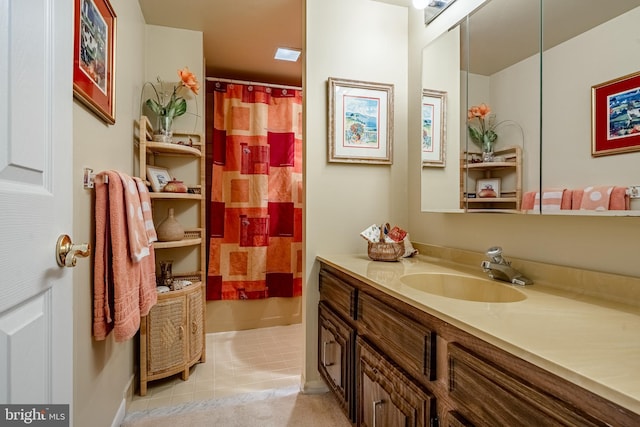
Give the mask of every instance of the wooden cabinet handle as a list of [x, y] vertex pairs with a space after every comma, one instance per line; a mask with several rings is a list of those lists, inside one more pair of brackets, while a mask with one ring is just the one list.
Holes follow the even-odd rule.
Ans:
[[179, 327], [179, 336], [180, 340], [182, 340], [184, 336], [184, 326], [182, 325], [180, 326]]
[[322, 363], [323, 367], [326, 367], [331, 366], [334, 364], [333, 362], [327, 363], [326, 358], [326, 349], [327, 345], [336, 343], [333, 340], [331, 341], [323, 341], [323, 352]]
[[377, 419], [377, 409], [378, 405], [380, 405], [384, 403], [384, 402], [381, 398], [380, 400], [376, 400], [372, 402], [372, 411], [373, 423], [372, 427], [376, 427], [377, 423], [376, 421]]
[[196, 321], [192, 321], [192, 334], [196, 334], [198, 330], [198, 325]]

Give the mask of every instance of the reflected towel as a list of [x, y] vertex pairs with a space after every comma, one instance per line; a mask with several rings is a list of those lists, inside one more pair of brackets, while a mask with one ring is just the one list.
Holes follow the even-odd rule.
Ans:
[[543, 189], [542, 196], [537, 192], [534, 199], [534, 210], [540, 209], [540, 200], [542, 197], [542, 212], [558, 211], [564, 208], [566, 208], [567, 200], [565, 197], [565, 193], [566, 189]]
[[611, 194], [613, 190], [613, 186], [591, 186], [585, 188], [580, 205], [580, 210], [589, 210], [604, 211], [609, 209], [609, 203]]
[[630, 210], [630, 199], [627, 193], [627, 187], [615, 186], [611, 193], [609, 204], [609, 210]]
[[534, 207], [535, 200], [537, 192], [533, 191], [529, 191], [524, 193], [521, 205], [521, 210], [525, 211], [532, 210]]

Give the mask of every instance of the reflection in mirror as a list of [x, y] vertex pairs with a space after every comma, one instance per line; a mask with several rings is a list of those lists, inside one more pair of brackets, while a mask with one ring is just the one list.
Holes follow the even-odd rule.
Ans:
[[[539, 181], [540, 115], [540, 19], [540, 2], [529, 0], [490, 0], [468, 18], [467, 115], [461, 122], [467, 137], [462, 159], [464, 182], [463, 199], [467, 212], [520, 212], [523, 194], [530, 188], [537, 188]], [[483, 191], [488, 184], [493, 191]]]
[[429, 92], [438, 92], [443, 93], [446, 101], [446, 113], [444, 117], [444, 127], [447, 133], [443, 139], [443, 149], [446, 159], [440, 167], [434, 167], [428, 163], [423, 163], [421, 178], [421, 207], [423, 211], [453, 212], [460, 211], [460, 177], [459, 173], [460, 139], [460, 104], [461, 100], [460, 49], [460, 27], [456, 27], [442, 35], [423, 49], [422, 78], [422, 87]]
[[[522, 196], [527, 189], [539, 187], [540, 107], [539, 21], [531, 18], [540, 15], [538, 2], [527, 0], [490, 0], [455, 28], [423, 48], [423, 88], [448, 91], [447, 139], [446, 144], [447, 161], [444, 170], [422, 169], [422, 211], [464, 211], [519, 212]], [[467, 115], [470, 107], [486, 104], [492, 109], [490, 115], [484, 117], [485, 127], [494, 124], [497, 138], [492, 145], [494, 162], [483, 161], [482, 146], [474, 144], [468, 136]], [[483, 198], [477, 195], [489, 183], [494, 191], [482, 191]], [[474, 128], [482, 128], [476, 116], [472, 121]], [[501, 191], [497, 192], [494, 186], [499, 186]]]
[[[640, 152], [622, 152], [613, 150], [615, 154], [592, 157], [592, 87], [615, 80], [640, 71], [639, 36], [640, 6], [638, 0], [544, 0], [544, 45], [542, 74], [543, 80], [543, 126], [542, 189], [549, 199], [564, 200], [563, 209], [543, 203], [543, 214], [640, 216], [640, 201], [628, 197], [625, 191], [628, 187], [640, 184], [637, 172], [640, 161]], [[604, 122], [606, 136], [609, 123], [622, 119], [630, 125], [638, 104], [624, 101], [624, 96], [618, 105], [611, 105], [615, 120], [609, 122], [607, 101], [605, 97], [605, 117], [599, 118]], [[608, 95], [629, 94], [638, 89], [635, 85], [619, 88], [613, 84]], [[613, 136], [611, 144], [625, 145], [625, 137]]]

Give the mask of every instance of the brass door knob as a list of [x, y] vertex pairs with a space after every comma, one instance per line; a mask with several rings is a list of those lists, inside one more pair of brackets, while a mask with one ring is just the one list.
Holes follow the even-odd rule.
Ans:
[[65, 234], [66, 235], [60, 235], [57, 241], [56, 248], [56, 258], [57, 262], [60, 267], [73, 267], [76, 265], [77, 257], [88, 257], [91, 252], [91, 248], [88, 243], [80, 244], [74, 244], [69, 236]]

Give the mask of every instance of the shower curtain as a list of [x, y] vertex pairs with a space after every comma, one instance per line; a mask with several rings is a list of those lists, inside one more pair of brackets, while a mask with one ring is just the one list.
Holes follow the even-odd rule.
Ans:
[[213, 81], [213, 138], [211, 156], [211, 172], [209, 214], [209, 248], [207, 294], [208, 300], [255, 299], [274, 297], [292, 297], [301, 295], [302, 277], [302, 91], [295, 89]]

